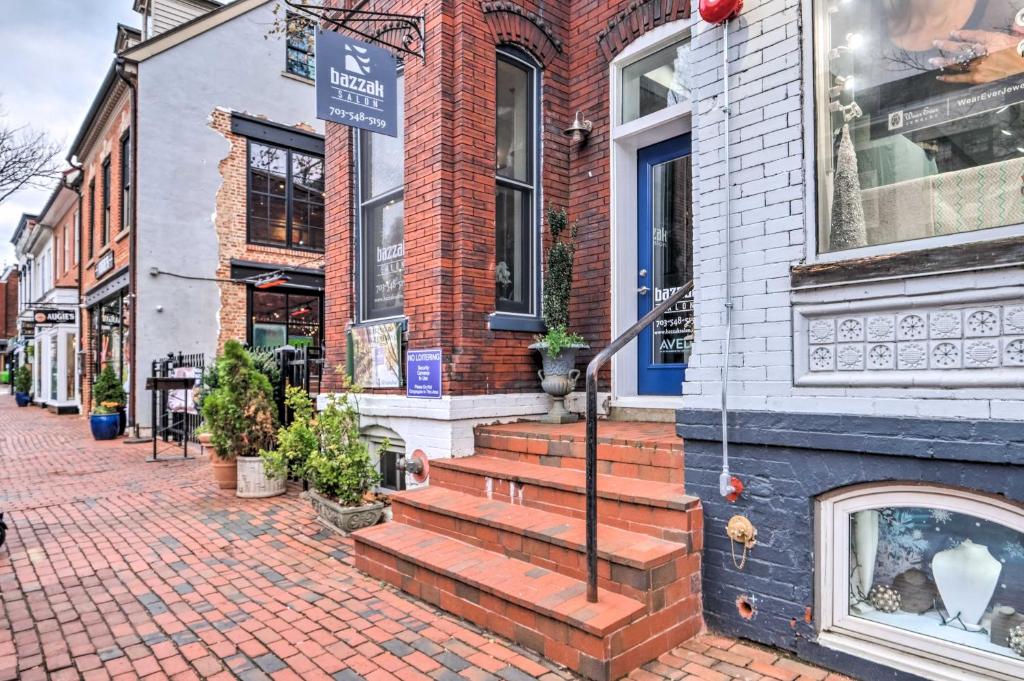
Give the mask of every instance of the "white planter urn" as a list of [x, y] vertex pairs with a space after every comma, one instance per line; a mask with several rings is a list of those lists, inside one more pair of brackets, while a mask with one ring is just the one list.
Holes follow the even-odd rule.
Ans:
[[284, 477], [278, 478], [269, 477], [266, 473], [264, 462], [262, 458], [258, 457], [237, 457], [237, 479], [236, 496], [244, 498], [259, 498], [270, 497], [285, 494], [287, 487], [287, 481]]
[[995, 591], [1002, 569], [1000, 561], [993, 557], [987, 547], [966, 540], [957, 547], [937, 553], [932, 560], [932, 573], [941, 598], [950, 618], [958, 618], [969, 631], [981, 631], [980, 622]]

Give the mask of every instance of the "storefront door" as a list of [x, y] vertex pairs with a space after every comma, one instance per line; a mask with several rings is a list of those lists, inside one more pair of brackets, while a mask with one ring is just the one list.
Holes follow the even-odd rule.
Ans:
[[[693, 269], [690, 135], [682, 135], [638, 150], [638, 244], [637, 311], [640, 318], [693, 278]], [[638, 350], [638, 392], [642, 395], [680, 395], [693, 340], [692, 297], [687, 296], [640, 334]]]

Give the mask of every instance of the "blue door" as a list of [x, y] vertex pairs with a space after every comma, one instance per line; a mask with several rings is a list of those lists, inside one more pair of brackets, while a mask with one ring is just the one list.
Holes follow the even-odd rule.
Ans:
[[[691, 190], [692, 173], [690, 135], [684, 135], [638, 150], [638, 319], [693, 278], [692, 245], [693, 228]], [[640, 334], [638, 341], [638, 392], [642, 395], [680, 395], [693, 342], [692, 297], [687, 296]]]

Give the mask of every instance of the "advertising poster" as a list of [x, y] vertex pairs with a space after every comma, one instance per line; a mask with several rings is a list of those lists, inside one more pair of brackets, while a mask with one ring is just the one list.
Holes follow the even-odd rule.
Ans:
[[373, 325], [352, 327], [349, 333], [348, 354], [349, 374], [352, 382], [365, 388], [385, 388], [402, 387], [401, 348], [402, 327], [398, 322]]

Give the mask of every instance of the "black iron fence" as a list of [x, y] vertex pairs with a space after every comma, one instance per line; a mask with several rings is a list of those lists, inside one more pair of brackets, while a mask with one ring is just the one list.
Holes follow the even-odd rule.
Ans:
[[155, 379], [182, 379], [184, 385], [191, 383], [192, 388], [160, 389], [151, 389], [151, 403], [153, 418], [154, 452], [157, 438], [162, 438], [164, 442], [174, 441], [180, 443], [196, 440], [195, 432], [202, 423], [201, 414], [198, 407], [198, 398], [206, 365], [205, 356], [200, 353], [187, 354], [181, 353], [170, 353], [165, 357], [152, 361], [151, 377]]

